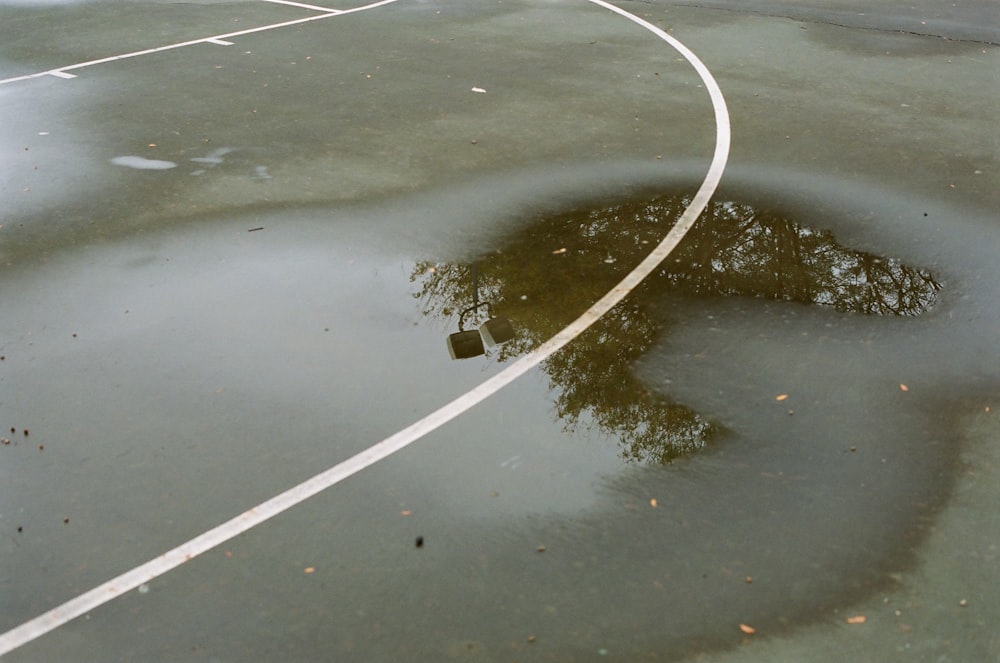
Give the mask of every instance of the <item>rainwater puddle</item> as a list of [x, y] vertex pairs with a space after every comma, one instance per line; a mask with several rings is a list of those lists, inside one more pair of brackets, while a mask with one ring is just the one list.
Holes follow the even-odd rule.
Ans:
[[[661, 270], [576, 341], [544, 364], [560, 424], [568, 436], [588, 431], [616, 449], [625, 466], [597, 483], [598, 502], [571, 518], [542, 515], [508, 527], [509, 539], [546, 542], [546, 565], [529, 563], [507, 537], [464, 523], [490, 544], [489, 559], [502, 565], [486, 581], [500, 602], [520, 605], [536, 624], [549, 624], [560, 655], [587, 660], [636, 660], [647, 654], [682, 656], [738, 643], [741, 623], [775, 635], [893, 584], [892, 578], [910, 565], [923, 532], [950, 490], [957, 449], [956, 417], [975, 405], [940, 388], [947, 362], [912, 361], [930, 355], [947, 329], [944, 280], [922, 265], [845, 245], [823, 225], [831, 210], [814, 213], [808, 206], [769, 208], [754, 195], [754, 203], [721, 197], [713, 203]], [[516, 333], [509, 342], [484, 349], [488, 358], [503, 364], [547, 339], [621, 279], [656, 244], [690, 201], [684, 194], [645, 197], [540, 217], [473, 263], [417, 262], [411, 276], [423, 315], [446, 320], [453, 330], [461, 313], [477, 300], [491, 304], [464, 325], [472, 329], [490, 316], [508, 318]]]
[[[953, 413], [928, 377], [944, 373], [945, 361], [928, 352], [949, 330], [951, 286], [922, 265], [846, 245], [807, 213], [774, 212], [736, 196], [719, 199], [659, 272], [582, 336], [535, 371], [412, 446], [199, 559], [147, 584], [137, 603], [112, 604], [81, 627], [130, 658], [177, 658], [193, 623], [211, 625], [205, 647], [234, 658], [286, 658], [289, 634], [309, 652], [299, 660], [502, 660], [551, 654], [559, 660], [633, 660], [726, 648], [741, 642], [740, 624], [779, 634], [893, 585], [951, 487], [957, 442]], [[270, 211], [85, 246], [33, 263], [15, 260], [0, 287], [7, 308], [2, 353], [10, 425], [31, 427], [31, 442], [4, 447], [3, 522], [25, 528], [5, 540], [7, 559], [19, 572], [5, 580], [3, 622], [11, 627], [358, 452], [482, 382], [579, 315], [650, 251], [690, 200], [678, 192], [541, 213], [495, 239], [475, 263], [427, 259], [386, 246], [387, 229], [411, 227], [413, 204], [367, 212]], [[490, 305], [468, 313], [464, 328], [474, 330], [490, 316], [509, 319], [515, 335], [470, 359], [452, 360], [445, 344], [463, 311], [478, 300]], [[39, 642], [58, 651], [65, 628]]]

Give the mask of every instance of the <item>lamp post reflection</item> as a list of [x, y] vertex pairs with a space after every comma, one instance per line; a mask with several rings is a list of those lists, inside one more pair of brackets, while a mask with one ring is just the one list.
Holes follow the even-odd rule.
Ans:
[[[461, 311], [459, 318], [459, 331], [448, 336], [447, 344], [451, 359], [465, 359], [485, 354], [484, 340], [489, 347], [507, 342], [514, 337], [514, 329], [508, 318], [494, 316], [491, 303], [487, 301], [479, 302], [478, 269], [478, 262], [474, 262], [472, 267], [473, 289], [473, 305]], [[477, 330], [464, 330], [464, 322], [467, 315], [474, 314], [479, 308], [486, 308], [488, 319], [480, 325]]]

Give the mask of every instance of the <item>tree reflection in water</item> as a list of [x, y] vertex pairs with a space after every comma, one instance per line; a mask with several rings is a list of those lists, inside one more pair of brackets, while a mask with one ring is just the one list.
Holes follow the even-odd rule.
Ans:
[[[552, 387], [557, 393], [557, 412], [569, 430], [585, 422], [620, 440], [620, 455], [628, 462], [665, 463], [709, 445], [717, 429], [692, 409], [651, 392], [635, 378], [630, 365], [650, 347], [662, 331], [646, 312], [647, 303], [670, 288], [704, 296], [738, 295], [830, 306], [839, 310], [878, 315], [918, 315], [934, 304], [940, 285], [928, 272], [905, 266], [901, 262], [847, 249], [837, 243], [831, 232], [812, 229], [790, 219], [735, 202], [713, 202], [661, 270], [578, 339], [544, 363]], [[505, 361], [530, 350], [559, 331], [617, 283], [658, 243], [691, 200], [676, 194], [543, 218], [510, 240], [503, 249], [482, 257], [478, 262], [480, 299], [492, 302], [494, 310], [515, 322], [516, 338], [489, 351], [497, 361]], [[472, 300], [472, 265], [424, 261], [417, 264], [411, 275], [425, 315], [452, 318]]]

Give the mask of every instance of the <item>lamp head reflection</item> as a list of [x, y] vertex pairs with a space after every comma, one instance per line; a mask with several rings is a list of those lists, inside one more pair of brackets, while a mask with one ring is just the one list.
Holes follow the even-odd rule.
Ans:
[[449, 352], [452, 359], [463, 359], [483, 355], [485, 351], [483, 340], [480, 334], [477, 330], [471, 330], [467, 331], [460, 331], [449, 335], [447, 342]]
[[[485, 354], [486, 345], [491, 346], [498, 345], [510, 340], [515, 336], [513, 326], [507, 318], [493, 316], [492, 308], [489, 302], [482, 302], [474, 305], [462, 311], [459, 318], [459, 331], [448, 336], [447, 343], [451, 359], [465, 359]], [[464, 330], [465, 316], [484, 306], [487, 308], [488, 320], [481, 324], [477, 330]]]
[[514, 337], [514, 329], [509, 319], [502, 317], [492, 317], [479, 327], [479, 332], [487, 345], [491, 346], [498, 345], [510, 340]]
[[[459, 331], [450, 335], [447, 340], [448, 349], [452, 359], [465, 359], [485, 354], [484, 342], [490, 346], [501, 344], [512, 339], [515, 335], [513, 327], [508, 318], [494, 317], [490, 302], [479, 302], [479, 285], [478, 260], [471, 265], [473, 305], [463, 310], [459, 317]], [[466, 315], [473, 313], [482, 307], [486, 307], [488, 319], [479, 326], [478, 330], [464, 330], [464, 323]]]

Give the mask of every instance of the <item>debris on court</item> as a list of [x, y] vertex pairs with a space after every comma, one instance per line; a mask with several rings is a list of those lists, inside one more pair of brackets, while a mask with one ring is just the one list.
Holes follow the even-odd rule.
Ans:
[[846, 622], [853, 625], [866, 623], [867, 617], [863, 615], [856, 615], [847, 618]]
[[789, 396], [788, 394], [780, 394], [775, 397], [776, 402], [777, 401], [782, 401], [786, 400]]
[[477, 93], [486, 93], [487, 91], [486, 89], [479, 87], [473, 87], [472, 86], [471, 91]]
[[751, 626], [747, 625], [748, 624], [740, 623], [739, 628], [743, 633], [748, 634], [754, 634], [757, 630]]

